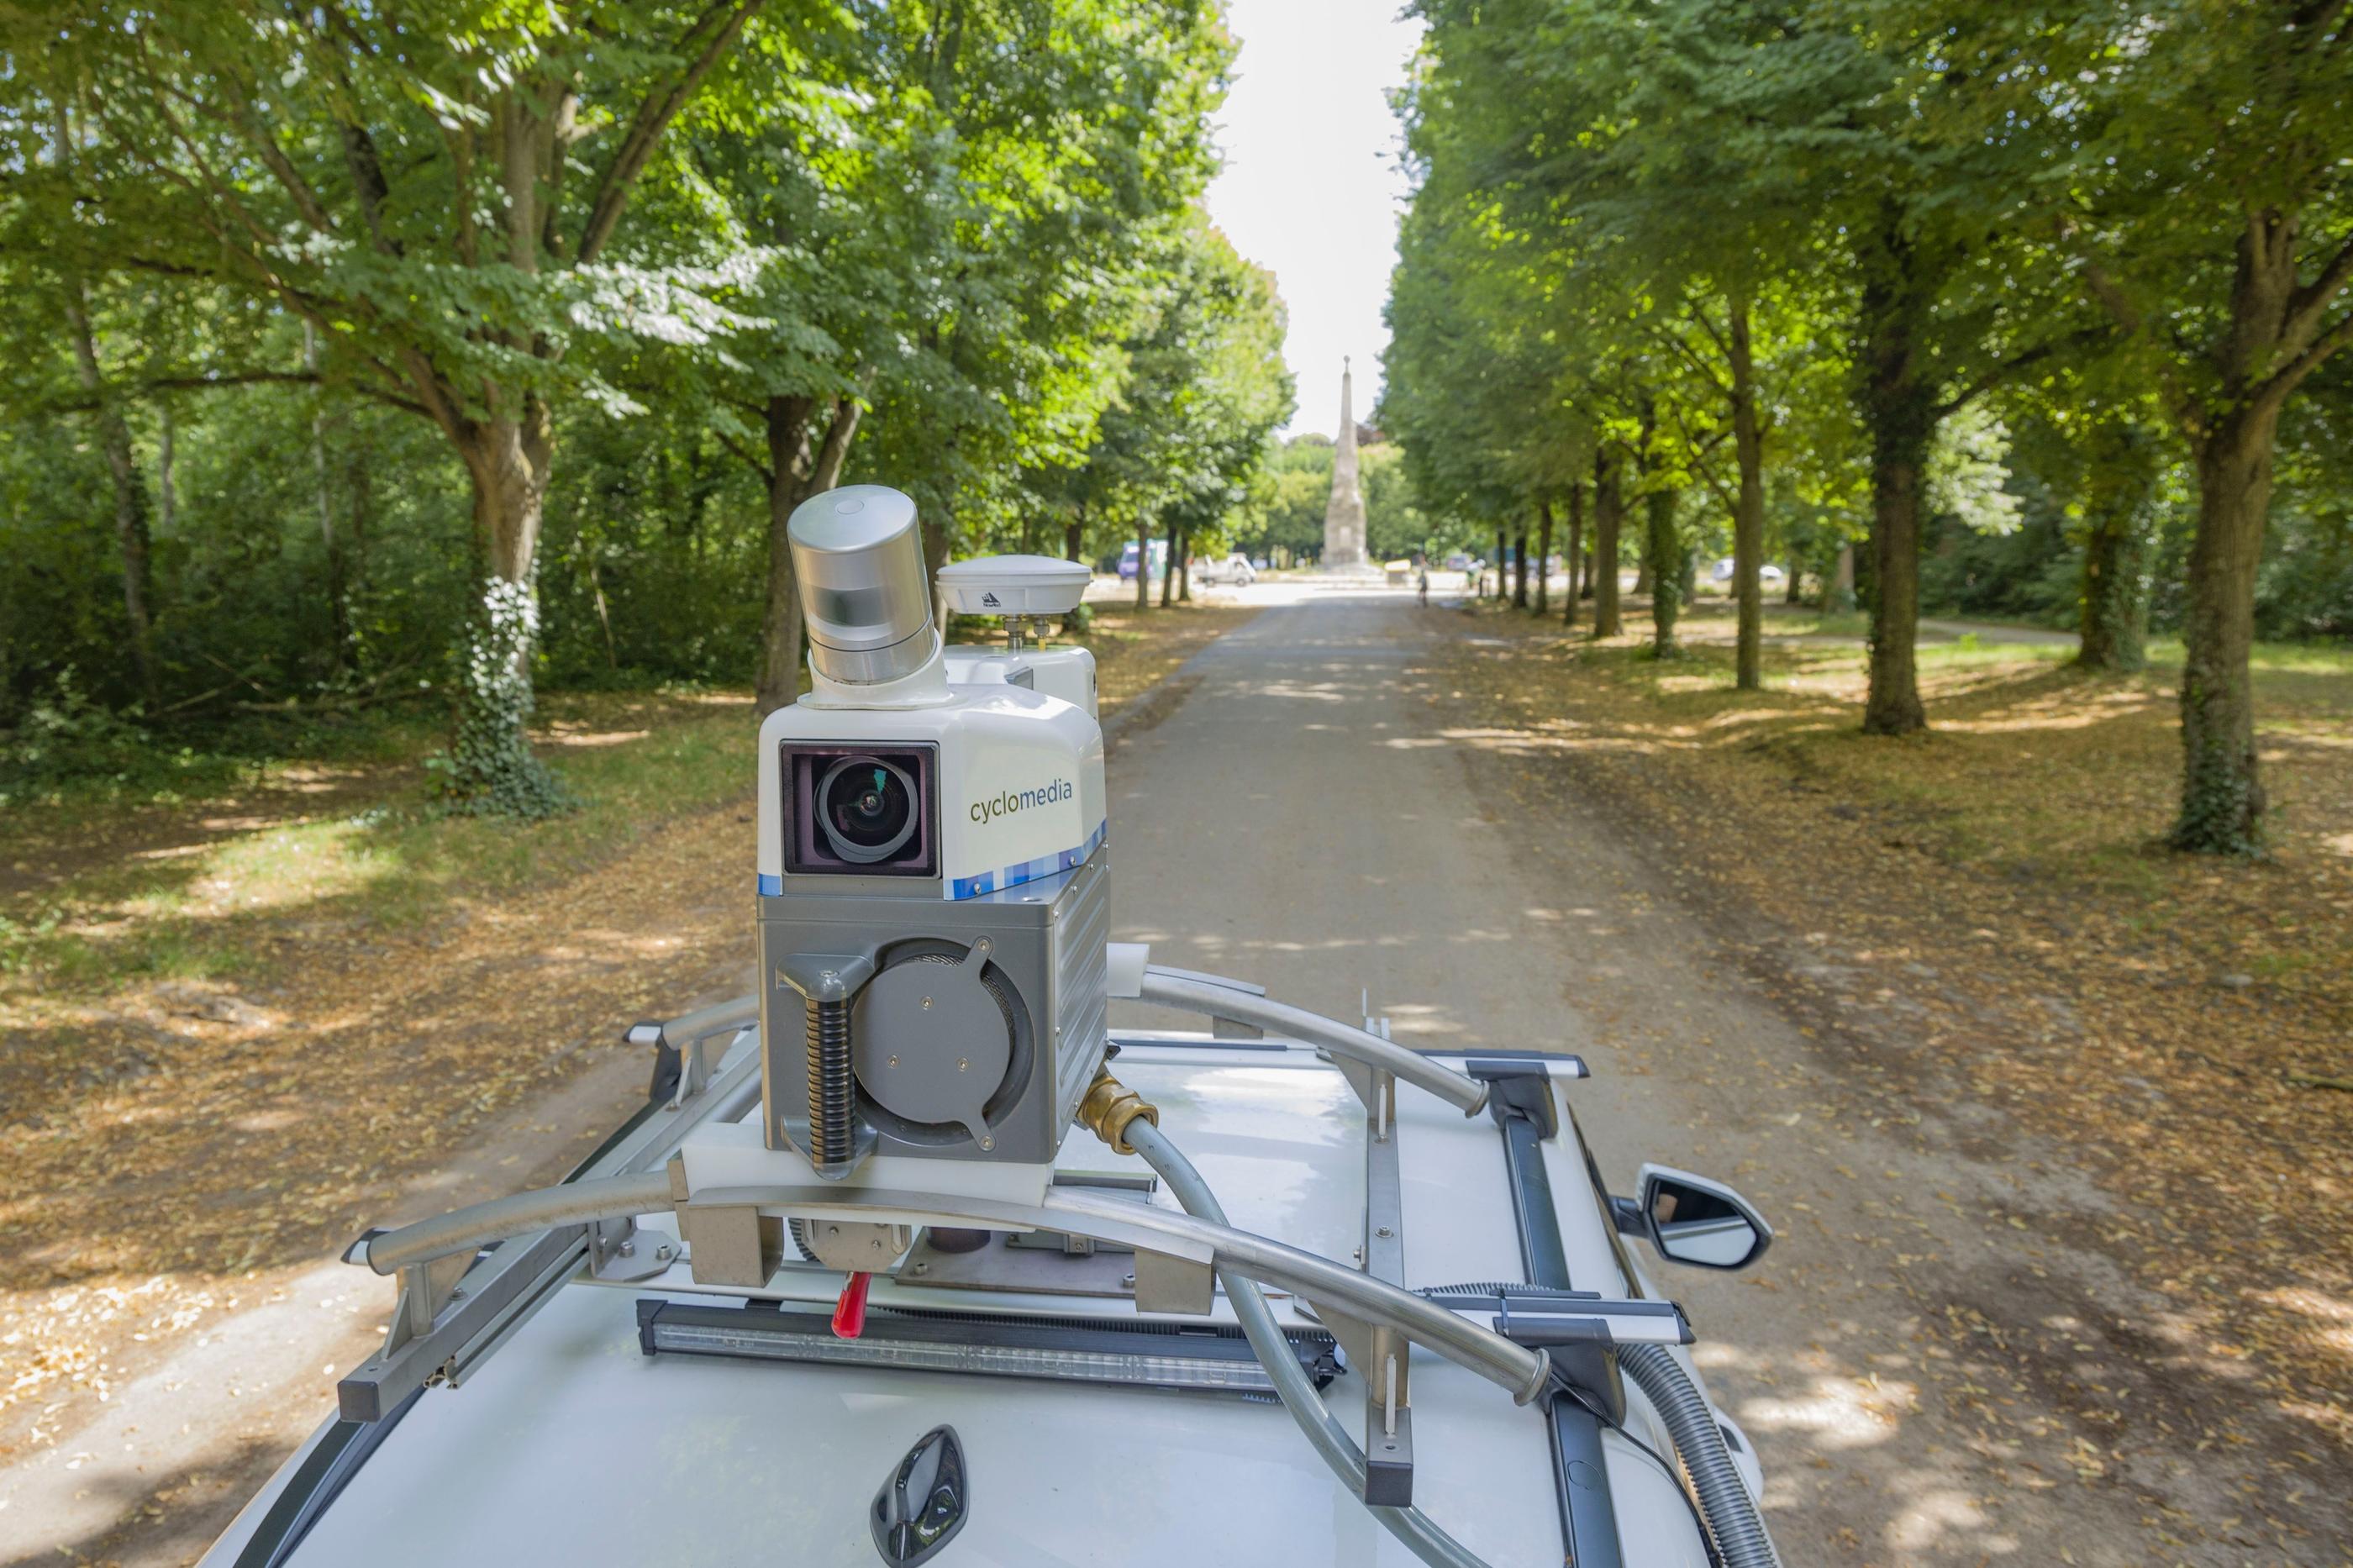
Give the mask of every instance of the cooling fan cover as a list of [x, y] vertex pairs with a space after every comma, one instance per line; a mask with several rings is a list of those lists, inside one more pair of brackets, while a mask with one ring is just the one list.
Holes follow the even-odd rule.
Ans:
[[984, 937], [969, 946], [938, 940], [897, 944], [856, 998], [852, 1035], [854, 1070], [875, 1121], [903, 1140], [942, 1146], [968, 1142], [986, 1153], [996, 1147], [991, 1127], [1018, 1101], [1029, 1076], [1032, 1053], [1026, 1010], [1006, 974], [989, 961], [991, 943]]

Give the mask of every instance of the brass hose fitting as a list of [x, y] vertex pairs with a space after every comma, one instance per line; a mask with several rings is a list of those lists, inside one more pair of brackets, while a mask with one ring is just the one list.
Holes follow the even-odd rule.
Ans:
[[1126, 1142], [1126, 1129], [1138, 1116], [1157, 1127], [1158, 1110], [1112, 1076], [1107, 1069], [1099, 1069], [1077, 1110], [1078, 1120], [1118, 1153], [1130, 1156], [1137, 1152]]

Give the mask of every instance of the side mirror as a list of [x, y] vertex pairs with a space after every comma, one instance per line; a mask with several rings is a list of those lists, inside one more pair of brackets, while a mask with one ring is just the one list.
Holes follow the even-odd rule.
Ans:
[[1644, 1231], [1662, 1258], [1686, 1265], [1728, 1270], [1743, 1268], [1763, 1256], [1774, 1237], [1769, 1225], [1746, 1199], [1726, 1184], [1682, 1171], [1646, 1163], [1641, 1168], [1639, 1208]]
[[897, 1568], [916, 1568], [942, 1550], [962, 1529], [969, 1513], [969, 1483], [964, 1451], [953, 1426], [940, 1426], [923, 1436], [885, 1481], [870, 1508], [870, 1524], [874, 1543], [884, 1561]]

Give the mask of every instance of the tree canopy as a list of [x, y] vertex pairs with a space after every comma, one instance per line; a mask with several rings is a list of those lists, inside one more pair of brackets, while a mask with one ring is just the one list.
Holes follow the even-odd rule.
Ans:
[[172, 6], [71, 0], [0, 13], [0, 266], [9, 368], [0, 374], [0, 547], [31, 572], [0, 586], [0, 721], [78, 703], [188, 721], [243, 701], [369, 701], [427, 683], [453, 696], [459, 720], [440, 777], [453, 805], [542, 813], [564, 799], [522, 740], [534, 681], [680, 676], [755, 680], [765, 703], [790, 699], [802, 638], [782, 524], [800, 498], [853, 478], [896, 483], [917, 497], [934, 558], [1078, 521], [1071, 553], [1176, 515], [1212, 531], [1248, 489], [1268, 432], [1289, 413], [1273, 280], [1236, 257], [1198, 211], [1232, 45], [1212, 0], [720, 0], [692, 5], [411, 0], [375, 6], [222, 0]]
[[[1672, 652], [1677, 595], [1698, 531], [1730, 542], [1739, 613], [1738, 685], [1759, 684], [1760, 563], [1776, 547], [1834, 588], [1826, 546], [1854, 539], [1872, 625], [1866, 731], [1900, 736], [1926, 726], [1913, 657], [1923, 591], [1969, 590], [1957, 564], [2064, 549], [2064, 578], [2091, 668], [2134, 663], [2153, 602], [2184, 631], [2184, 790], [2174, 841], [2188, 848], [2242, 852], [2259, 845], [2262, 811], [2246, 658], [2257, 625], [2280, 620], [2289, 591], [2263, 573], [2266, 538], [2327, 574], [2292, 591], [2305, 629], [2351, 627], [2340, 464], [2316, 444], [2343, 418], [2347, 384], [2328, 368], [2353, 334], [2353, 48], [2342, 4], [2078, 4], [2022, 9], [1831, 0], [1767, 8], [1742, 0], [1420, 0], [1429, 32], [1400, 110], [1414, 185], [1388, 310], [1395, 336], [1382, 422], [1401, 438], [1426, 508], [1490, 521], [1592, 511], [1597, 636], [1616, 634], [1620, 521], [1638, 502], [1656, 650]], [[2296, 474], [2290, 512], [2276, 518], [2274, 473]]]

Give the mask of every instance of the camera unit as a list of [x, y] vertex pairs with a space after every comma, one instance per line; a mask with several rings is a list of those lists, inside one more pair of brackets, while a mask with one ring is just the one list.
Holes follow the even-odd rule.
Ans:
[[[870, 1160], [910, 1158], [1032, 1167], [1040, 1184], [1103, 1054], [1109, 913], [1102, 735], [1091, 709], [1037, 686], [1092, 697], [1092, 662], [1082, 650], [946, 649], [934, 624], [913, 500], [884, 487], [852, 486], [813, 498], [788, 520], [788, 536], [810, 628], [812, 691], [763, 723], [758, 880], [762, 996], [763, 1142], [800, 1152], [821, 1177], [856, 1181]], [[1076, 563], [1018, 559], [960, 563], [985, 586], [950, 591], [951, 602], [985, 592], [1039, 617], [1075, 606], [1089, 574]]]

